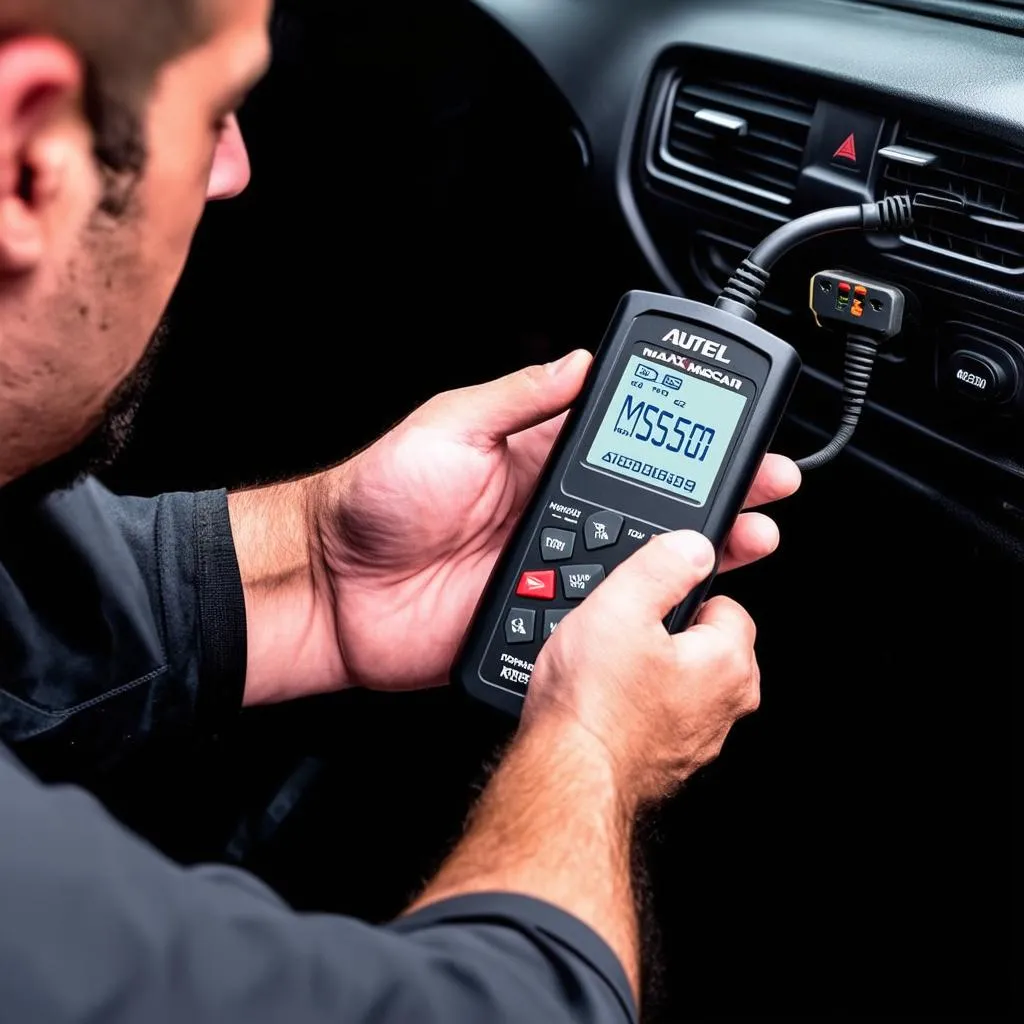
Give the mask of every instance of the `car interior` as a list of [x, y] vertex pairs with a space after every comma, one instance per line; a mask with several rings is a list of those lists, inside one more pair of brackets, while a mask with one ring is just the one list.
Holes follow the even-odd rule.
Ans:
[[[170, 312], [171, 336], [129, 449], [104, 481], [122, 494], [257, 486], [332, 465], [358, 451], [431, 395], [598, 344], [622, 294], [637, 288], [712, 303], [751, 248], [777, 227], [809, 211], [917, 191], [958, 199], [969, 217], [926, 216], [902, 234], [826, 236], [789, 254], [773, 272], [758, 323], [797, 348], [805, 365], [773, 449], [796, 458], [820, 449], [839, 424], [843, 341], [817, 325], [807, 305], [811, 276], [826, 269], [895, 286], [907, 296], [904, 331], [881, 349], [863, 419], [848, 450], [775, 509], [783, 544], [765, 563], [718, 578], [714, 590], [738, 598], [757, 620], [763, 707], [735, 729], [723, 752], [644, 826], [652, 971], [645, 1015], [652, 1020], [949, 1016], [975, 1020], [1007, 1014], [1015, 997], [1017, 687], [1024, 679], [1019, 637], [1024, 573], [1024, 4], [978, 0], [532, 0], [279, 0], [274, 15], [274, 66], [240, 111], [254, 172], [242, 197], [210, 206]], [[390, 920], [439, 865], [514, 723], [450, 689], [395, 697], [356, 692], [244, 712], [235, 730], [186, 750], [159, 751], [102, 795], [122, 819], [180, 861], [223, 860], [253, 869], [297, 908]]]

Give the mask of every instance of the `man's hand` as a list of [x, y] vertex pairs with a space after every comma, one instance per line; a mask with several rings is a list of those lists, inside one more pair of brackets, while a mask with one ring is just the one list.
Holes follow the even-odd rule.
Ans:
[[[523, 718], [523, 728], [583, 730], [604, 747], [617, 776], [617, 787], [631, 807], [662, 798], [699, 768], [716, 758], [733, 723], [758, 708], [760, 675], [754, 654], [755, 626], [748, 614], [732, 600], [717, 596], [704, 605], [694, 625], [682, 634], [669, 635], [661, 622], [683, 597], [707, 577], [714, 564], [714, 550], [706, 538], [689, 530], [656, 536], [607, 578], [588, 600], [563, 620], [540, 654], [531, 682]], [[629, 640], [607, 641], [601, 623], [615, 622], [615, 635]]]
[[[491, 569], [526, 504], [563, 421], [562, 415], [579, 394], [591, 358], [581, 350], [554, 364], [529, 368], [490, 383], [446, 393], [432, 399], [374, 445], [338, 468], [312, 480], [232, 497], [232, 518], [246, 590], [250, 643], [247, 701], [277, 700], [353, 685], [398, 691], [443, 684]], [[723, 570], [746, 564], [773, 552], [779, 540], [774, 522], [759, 513], [739, 518], [723, 558]], [[748, 507], [785, 497], [799, 487], [799, 472], [790, 460], [769, 455], [752, 490]], [[270, 516], [277, 525], [254, 528], [253, 520]]]
[[759, 673], [753, 648], [755, 629], [748, 615], [735, 603], [719, 596], [706, 604], [696, 624], [683, 634], [669, 636], [661, 620], [709, 574], [715, 557], [711, 544], [697, 533], [687, 532], [657, 536], [619, 567], [562, 623], [542, 651], [533, 674], [519, 733], [475, 811], [467, 836], [416, 905], [468, 892], [511, 891], [549, 901], [590, 924], [617, 952], [637, 992], [640, 948], [629, 867], [633, 827], [638, 809], [667, 795], [697, 769], [717, 756], [732, 725], [759, 705]]
[[[488, 384], [447, 393], [435, 398], [329, 480], [320, 516], [325, 564], [332, 580], [339, 645], [350, 683], [393, 690], [443, 684], [494, 562], [525, 506], [562, 423], [561, 414], [579, 394], [591, 358], [578, 351], [549, 367], [533, 367]], [[725, 569], [769, 555], [779, 542], [775, 524], [762, 515], [743, 517], [733, 534], [725, 559]], [[788, 460], [771, 459], [763, 469], [752, 497], [755, 503], [782, 497], [797, 489], [800, 475]]]

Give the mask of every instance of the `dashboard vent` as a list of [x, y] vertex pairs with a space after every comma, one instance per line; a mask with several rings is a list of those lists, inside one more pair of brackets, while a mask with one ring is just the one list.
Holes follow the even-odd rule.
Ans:
[[777, 74], [770, 89], [733, 74], [727, 77], [680, 76], [671, 82], [659, 135], [653, 143], [649, 169], [654, 176], [694, 193], [782, 221], [788, 220], [798, 184], [816, 102], [778, 83]]
[[883, 166], [884, 195], [920, 190], [956, 197], [966, 202], [970, 217], [936, 214], [903, 237], [904, 242], [927, 252], [933, 264], [949, 265], [949, 260], [972, 264], [1000, 275], [1024, 275], [1024, 150], [967, 133], [937, 128], [904, 129], [900, 134], [900, 146], [913, 151], [919, 163], [890, 158]]

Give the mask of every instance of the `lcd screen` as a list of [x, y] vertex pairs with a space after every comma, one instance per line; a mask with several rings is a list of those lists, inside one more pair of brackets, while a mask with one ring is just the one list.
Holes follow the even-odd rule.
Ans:
[[738, 390], [743, 383], [723, 375], [728, 384], [714, 383], [684, 369], [632, 355], [607, 407], [586, 459], [588, 465], [668, 492], [699, 507], [707, 503], [749, 399]]

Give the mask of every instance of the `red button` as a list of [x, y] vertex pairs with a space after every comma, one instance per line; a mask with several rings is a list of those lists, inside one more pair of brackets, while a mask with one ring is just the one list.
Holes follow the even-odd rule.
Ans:
[[516, 592], [518, 596], [544, 600], [552, 600], [555, 596], [555, 570], [524, 572], [521, 577]]
[[856, 146], [856, 137], [855, 133], [851, 133], [842, 143], [836, 151], [832, 160], [842, 159], [856, 164], [858, 160]]

